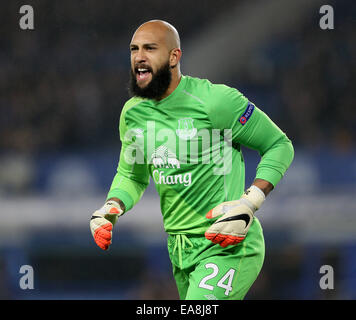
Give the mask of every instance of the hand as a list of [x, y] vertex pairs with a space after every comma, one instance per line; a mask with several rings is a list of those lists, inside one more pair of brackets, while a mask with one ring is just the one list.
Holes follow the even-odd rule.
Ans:
[[245, 192], [239, 200], [224, 202], [220, 204], [208, 212], [206, 216], [209, 219], [215, 218], [221, 216], [220, 218], [211, 225], [205, 233], [206, 238], [216, 244], [220, 244], [221, 247], [226, 247], [229, 245], [235, 245], [244, 240], [249, 229], [252, 223], [255, 211], [259, 209], [265, 199], [265, 194], [257, 187], [253, 185]]
[[120, 206], [118, 202], [112, 200], [108, 200], [103, 207], [96, 211], [94, 213], [91, 218], [90, 222], [90, 226], [91, 232], [97, 245], [103, 250], [107, 250], [112, 242], [112, 230], [119, 216], [123, 215], [123, 211]]

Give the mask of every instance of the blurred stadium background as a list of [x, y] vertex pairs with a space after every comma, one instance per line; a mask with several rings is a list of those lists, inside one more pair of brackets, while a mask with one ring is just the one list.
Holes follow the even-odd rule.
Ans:
[[[183, 53], [182, 70], [184, 74], [202, 77], [238, 88], [268, 114], [291, 138], [295, 147], [295, 160], [279, 186], [271, 194], [258, 215], [263, 225], [266, 241], [266, 257], [262, 273], [251, 289], [247, 299], [356, 299], [356, 128], [355, 95], [356, 7], [354, 1], [341, 0], [324, 2], [319, 0], [288, 1], [284, 0], [262, 1], [233, 0], [177, 1], [48, 1], [2, 1], [0, 8], [0, 299], [178, 299], [171, 273], [157, 195], [151, 184], [139, 204], [122, 218], [115, 228], [113, 244], [109, 252], [103, 252], [94, 244], [89, 228], [89, 220], [93, 211], [102, 205], [116, 169], [120, 147], [118, 121], [121, 109], [128, 96], [126, 89], [129, 71], [129, 42], [136, 27], [147, 20], [157, 18], [166, 20], [176, 26], [181, 36]], [[24, 4], [33, 5], [35, 29], [30, 32], [19, 29], [19, 7]], [[321, 30], [319, 8], [326, 3], [334, 8], [334, 30]], [[34, 270], [34, 290], [21, 290], [19, 285], [21, 265], [31, 265]], [[322, 265], [331, 265], [334, 271], [334, 289], [322, 290], [319, 285]], [[247, 176], [245, 184], [251, 184], [259, 158], [255, 152], [245, 150]]]

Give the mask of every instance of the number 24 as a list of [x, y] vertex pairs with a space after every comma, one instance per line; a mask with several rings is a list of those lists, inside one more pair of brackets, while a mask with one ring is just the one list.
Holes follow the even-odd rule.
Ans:
[[[232, 269], [229, 269], [227, 273], [218, 281], [217, 286], [221, 288], [225, 289], [225, 295], [229, 295], [230, 291], [232, 291], [232, 286], [231, 286], [234, 274], [235, 274], [235, 270], [231, 268]], [[213, 269], [212, 273], [203, 278], [199, 284], [199, 288], [204, 288], [209, 290], [213, 290], [214, 288], [213, 286], [206, 283], [207, 281], [216, 277], [219, 271], [219, 269], [217, 265], [213, 263], [207, 263], [205, 266], [206, 269]], [[224, 283], [227, 281], [227, 284]]]

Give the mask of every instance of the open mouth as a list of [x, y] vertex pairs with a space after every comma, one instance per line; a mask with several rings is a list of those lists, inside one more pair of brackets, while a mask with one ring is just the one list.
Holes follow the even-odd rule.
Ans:
[[137, 82], [138, 81], [140, 82], [148, 80], [151, 76], [151, 70], [148, 68], [135, 68]]

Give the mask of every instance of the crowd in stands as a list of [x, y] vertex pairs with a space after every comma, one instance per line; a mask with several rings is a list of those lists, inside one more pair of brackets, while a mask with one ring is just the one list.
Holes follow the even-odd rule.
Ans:
[[[4, 28], [0, 42], [0, 152], [15, 152], [34, 153], [47, 151], [102, 147], [119, 141], [115, 134], [122, 105], [128, 99], [127, 86], [129, 75], [129, 58], [128, 43], [135, 28], [144, 21], [158, 17], [173, 22], [184, 40], [215, 17], [224, 14], [235, 1], [230, 0], [222, 2], [204, 1], [204, 5], [198, 6], [192, 1], [185, 0], [176, 5], [170, 4], [156, 0], [149, 3], [137, 0], [134, 5], [128, 1], [107, 1], [100, 4], [96, 1], [83, 1], [80, 5], [72, 1], [50, 2], [39, 2], [34, 4], [35, 20], [35, 30], [23, 31], [17, 26], [18, 8], [13, 2], [4, 8], [2, 16]], [[314, 21], [314, 26], [306, 24], [304, 28], [277, 43], [270, 44], [279, 52], [274, 57], [273, 73], [265, 86], [276, 102], [272, 107], [271, 116], [293, 141], [295, 145], [310, 146], [333, 144], [344, 150], [348, 150], [355, 139], [356, 113], [352, 111], [353, 95], [352, 87], [355, 82], [355, 30], [351, 24], [352, 20], [341, 17], [335, 21], [335, 30], [322, 31]], [[246, 86], [251, 85], [251, 79], [242, 72], [239, 78], [239, 83]], [[283, 52], [288, 58], [283, 60]]]

